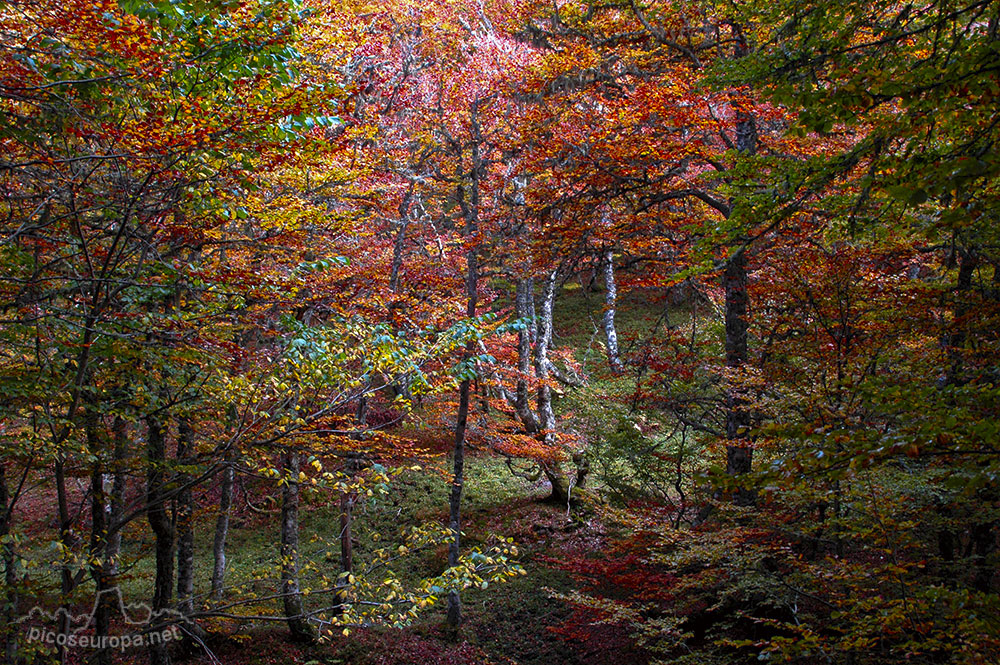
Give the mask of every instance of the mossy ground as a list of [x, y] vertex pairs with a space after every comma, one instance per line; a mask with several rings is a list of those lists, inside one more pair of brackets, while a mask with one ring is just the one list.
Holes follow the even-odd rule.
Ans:
[[[464, 511], [466, 544], [485, 543], [493, 535], [513, 537], [520, 546], [521, 560], [528, 574], [463, 595], [464, 626], [456, 637], [445, 630], [443, 607], [422, 614], [416, 622], [403, 629], [377, 628], [358, 630], [313, 647], [290, 643], [281, 624], [234, 630], [208, 644], [217, 659], [251, 665], [275, 665], [279, 663], [374, 665], [492, 663], [594, 665], [617, 662], [599, 649], [564, 638], [555, 632], [574, 612], [565, 602], [553, 596], [574, 589], [574, 579], [556, 563], [566, 555], [578, 555], [604, 538], [600, 523], [567, 515], [564, 508], [547, 503], [548, 487], [512, 476], [501, 460], [483, 452], [468, 459]], [[376, 533], [379, 543], [395, 538], [401, 526], [427, 519], [443, 520], [446, 514], [446, 483], [436, 473], [414, 472], [397, 481], [389, 497], [357, 516], [358, 556], [362, 558]], [[229, 549], [233, 564], [228, 574], [232, 581], [251, 579], [268, 571], [272, 577], [277, 554], [276, 535], [261, 528], [237, 528]], [[315, 534], [328, 538], [335, 522], [332, 505], [306, 505], [301, 517], [303, 541]], [[413, 558], [408, 573], [414, 578], [440, 571], [444, 564], [444, 550]], [[207, 654], [193, 654], [188, 661], [201, 664], [215, 662]], [[199, 555], [210, 561], [208, 549]], [[306, 574], [302, 585], [310, 584]]]

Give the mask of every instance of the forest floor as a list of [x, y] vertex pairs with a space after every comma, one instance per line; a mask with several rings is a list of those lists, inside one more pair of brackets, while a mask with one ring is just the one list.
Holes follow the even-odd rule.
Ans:
[[[568, 513], [564, 507], [547, 503], [548, 487], [513, 477], [498, 458], [480, 453], [469, 459], [464, 512], [466, 544], [480, 544], [494, 534], [514, 538], [520, 549], [520, 560], [528, 574], [485, 589], [463, 593], [463, 626], [456, 638], [445, 631], [443, 605], [422, 615], [414, 624], [404, 629], [378, 628], [353, 630], [349, 636], [312, 646], [291, 643], [283, 626], [272, 625], [208, 642], [213, 655], [194, 655], [187, 662], [207, 665], [218, 662], [245, 665], [299, 664], [304, 665], [464, 665], [507, 664], [530, 665], [610, 665], [642, 662], [629, 652], [626, 638], [609, 628], [594, 627], [590, 640], [565, 634], [576, 618], [572, 607], [556, 595], [572, 591], [577, 585], [561, 563], [577, 557], [599, 556], [607, 535], [599, 520]], [[445, 485], [437, 477], [407, 478], [403, 498], [359, 517], [356, 533], [359, 556], [370, 546], [372, 533], [391, 532], [409, 520], [445, 516]], [[230, 574], [236, 579], [255, 574], [251, 561], [273, 560], [274, 537], [256, 529], [241, 528], [230, 552], [244, 563]], [[316, 507], [303, 513], [302, 533], [306, 534], [322, 524], [335, 525], [332, 507]], [[430, 570], [444, 566], [445, 555], [443, 548], [417, 562]]]
[[[622, 631], [598, 626], [577, 629], [587, 618], [558, 596], [579, 588], [570, 570], [572, 563], [600, 556], [611, 534], [595, 516], [548, 502], [550, 488], [544, 480], [532, 482], [511, 474], [502, 458], [485, 451], [472, 451], [467, 459], [463, 517], [463, 548], [486, 544], [492, 536], [515, 539], [526, 575], [463, 593], [463, 625], [456, 637], [445, 629], [444, 599], [406, 628], [359, 628], [314, 645], [295, 644], [278, 616], [280, 607], [275, 601], [275, 622], [207, 622], [206, 650], [175, 654], [175, 662], [196, 665], [489, 665], [609, 665], [641, 663]], [[274, 594], [279, 560], [279, 514], [260, 489], [238, 485], [227, 551], [227, 586], [239, 589], [237, 597]], [[361, 566], [374, 548], [399, 540], [402, 529], [425, 522], [446, 522], [448, 484], [440, 469], [426, 469], [397, 477], [385, 499], [358, 507], [354, 524], [355, 560]], [[323, 553], [337, 544], [339, 506], [326, 496], [306, 494], [300, 511], [301, 556], [319, 564], [302, 567], [301, 587], [318, 587], [321, 574], [337, 574], [337, 560], [324, 564]], [[123, 561], [128, 562], [118, 583], [123, 597], [129, 601], [149, 598], [152, 591], [152, 539], [139, 525], [124, 536]], [[196, 525], [195, 594], [204, 594], [211, 571], [212, 514], [207, 510]], [[441, 546], [405, 560], [405, 568], [395, 570], [403, 580], [436, 575], [446, 567], [446, 546]], [[86, 612], [94, 596], [88, 576], [78, 590], [79, 602], [73, 613]], [[56, 553], [37, 551], [31, 557], [55, 577]], [[144, 650], [129, 650], [116, 655], [116, 662], [147, 662]], [[37, 517], [34, 528], [44, 532], [49, 521], [26, 500], [25, 509]], [[85, 662], [83, 650], [70, 653], [70, 663]], [[32, 599], [44, 607], [58, 601], [54, 597]], [[258, 510], [247, 510], [247, 496], [252, 496]], [[438, 458], [436, 466], [445, 467], [446, 460]]]

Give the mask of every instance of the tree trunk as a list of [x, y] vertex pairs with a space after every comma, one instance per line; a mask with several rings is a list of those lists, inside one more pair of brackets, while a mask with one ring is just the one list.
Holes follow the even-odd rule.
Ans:
[[[546, 444], [553, 444], [555, 436], [554, 430], [556, 421], [552, 404], [552, 395], [549, 383], [549, 367], [548, 350], [551, 344], [553, 332], [553, 312], [558, 272], [552, 270], [547, 277], [543, 291], [535, 352], [535, 371], [538, 383], [536, 403], [539, 423], [539, 429]], [[551, 501], [566, 503], [570, 500], [570, 483], [557, 461], [541, 463], [542, 470], [551, 484]]]
[[[113, 585], [109, 571], [108, 549], [107, 544], [110, 515], [110, 507], [105, 486], [105, 462], [100, 439], [98, 414], [91, 408], [85, 414], [85, 432], [89, 453], [94, 459], [91, 475], [91, 527], [90, 550], [90, 573], [94, 581], [97, 597], [95, 602], [93, 619], [94, 635], [100, 644], [109, 633], [111, 613], [114, 607], [110, 593]], [[98, 649], [94, 654], [92, 662], [98, 665], [110, 665], [112, 657], [109, 649]]]
[[298, 548], [299, 542], [299, 523], [298, 519], [300, 458], [298, 452], [286, 452], [283, 461], [285, 480], [282, 496], [281, 549], [281, 588], [284, 612], [292, 638], [296, 641], [309, 642], [314, 640], [315, 634], [306, 617], [298, 580], [299, 570]]
[[[748, 330], [747, 314], [748, 310], [746, 257], [744, 250], [739, 250], [726, 264], [723, 279], [725, 295], [725, 348], [727, 369], [735, 375], [746, 363], [748, 356], [747, 336]], [[752, 452], [749, 443], [750, 417], [742, 387], [738, 385], [739, 378], [731, 376], [726, 384], [726, 405], [727, 473], [735, 477], [751, 472]], [[741, 485], [737, 489], [734, 499], [738, 505], [751, 505], [754, 501], [754, 493]]]
[[341, 572], [349, 574], [353, 569], [352, 524], [353, 498], [350, 493], [344, 492], [341, 497], [340, 504], [341, 511], [340, 518], [340, 538], [341, 550], [340, 554]]
[[[453, 534], [448, 553], [448, 566], [453, 567], [459, 563], [461, 540], [461, 499], [464, 483], [464, 449], [470, 404], [471, 378], [467, 377], [460, 383], [459, 404], [456, 421], [453, 457], [453, 476], [449, 498], [449, 527]], [[473, 101], [470, 111], [471, 128], [474, 139], [471, 145], [471, 170], [469, 174], [471, 182], [467, 199], [461, 155], [457, 163], [457, 199], [465, 221], [465, 237], [473, 243], [479, 220], [480, 192], [479, 185], [484, 166], [480, 150], [482, 138], [478, 115], [480, 99]], [[478, 285], [479, 271], [477, 251], [473, 246], [466, 253], [466, 276], [467, 316], [470, 320], [475, 317], [478, 303]], [[447, 606], [447, 623], [455, 635], [462, 620], [461, 598], [458, 589], [449, 591]], [[462, 361], [467, 363], [474, 353], [476, 341], [470, 338], [466, 343]]]
[[[460, 555], [461, 499], [464, 481], [464, 443], [469, 407], [470, 379], [464, 379], [460, 386], [460, 399], [456, 422], [453, 467], [453, 476], [449, 498], [449, 527], [453, 535], [448, 552], [448, 566], [453, 567], [458, 564]], [[448, 595], [447, 610], [447, 624], [455, 629], [461, 624], [462, 616], [460, 595], [458, 590], [451, 590]]]
[[959, 270], [955, 292], [955, 296], [953, 329], [946, 339], [947, 352], [950, 362], [946, 380], [949, 385], [963, 385], [968, 381], [964, 378], [962, 350], [968, 335], [970, 306], [967, 297], [972, 288], [973, 278], [980, 261], [978, 252], [974, 249], [964, 248], [960, 251]]
[[410, 221], [409, 216], [409, 209], [412, 196], [412, 185], [411, 188], [404, 197], [399, 207], [399, 212], [400, 216], [398, 230], [394, 241], [392, 262], [390, 271], [389, 288], [394, 293], [398, 292], [400, 274], [402, 268], [406, 238], [407, 229]]
[[534, 325], [533, 318], [533, 306], [534, 294], [533, 280], [528, 278], [518, 280], [516, 291], [516, 317], [527, 322], [525, 326], [518, 332], [518, 376], [516, 387], [514, 406], [516, 414], [523, 424], [527, 433], [536, 433], [539, 428], [538, 420], [530, 406], [527, 377], [531, 369], [531, 346], [532, 340], [531, 329]]
[[[55, 473], [60, 541], [64, 549], [63, 557], [65, 562], [60, 566], [61, 594], [61, 610], [58, 631], [60, 635], [67, 635], [69, 631], [69, 597], [75, 587], [75, 581], [69, 562], [69, 556], [76, 544], [77, 538], [72, 529], [73, 520], [70, 514], [68, 496], [66, 488], [66, 481], [64, 461], [60, 458], [55, 463]], [[57, 646], [57, 659], [59, 663], [65, 664], [67, 654], [65, 646]]]
[[117, 578], [119, 567], [118, 561], [121, 549], [122, 531], [120, 522], [124, 519], [125, 505], [125, 497], [128, 479], [126, 468], [128, 456], [128, 430], [126, 420], [116, 415], [112, 425], [112, 430], [114, 446], [112, 468], [112, 486], [110, 498], [110, 504], [109, 525], [111, 529], [111, 534], [106, 544], [108, 573], [113, 578]]
[[[153, 532], [155, 541], [155, 578], [150, 631], [154, 633], [164, 630], [163, 611], [170, 608], [173, 593], [174, 529], [169, 518], [166, 503], [167, 485], [169, 480], [166, 468], [166, 449], [163, 424], [156, 415], [146, 416], [147, 432], [147, 519]], [[170, 656], [166, 644], [160, 641], [151, 643], [148, 650], [150, 665], [170, 665]]]
[[538, 323], [538, 333], [535, 351], [535, 370], [539, 383], [537, 391], [537, 408], [540, 428], [543, 432], [547, 442], [551, 442], [555, 420], [551, 398], [551, 388], [548, 383], [549, 377], [549, 367], [548, 352], [553, 333], [553, 310], [557, 277], [557, 271], [552, 271], [547, 277], [543, 292], [541, 316]]
[[551, 492], [548, 501], [562, 505], [568, 505], [571, 499], [571, 491], [569, 478], [562, 469], [558, 462], [552, 461], [546, 461], [541, 463], [541, 468], [551, 486]]
[[[176, 501], [177, 557], [177, 584], [178, 610], [185, 615], [191, 615], [194, 610], [193, 598], [194, 592], [194, 541], [193, 520], [194, 506], [192, 489], [189, 487], [179, 492]], [[194, 446], [194, 433], [189, 418], [185, 417], [178, 420], [178, 445], [177, 456], [181, 466], [193, 464]], [[177, 483], [182, 485], [191, 482], [191, 474], [182, 470], [177, 474]]]
[[16, 568], [17, 558], [12, 544], [6, 537], [11, 534], [12, 527], [14, 500], [8, 488], [5, 464], [0, 463], [0, 544], [0, 550], [4, 567], [4, 584], [5, 594], [3, 611], [1, 615], [3, 619], [2, 628], [4, 644], [4, 661], [12, 665], [18, 662], [18, 645], [16, 625], [19, 608], [19, 597], [17, 592], [18, 576]]
[[610, 367], [615, 374], [619, 374], [623, 371], [619, 354], [618, 339], [615, 324], [617, 290], [614, 271], [613, 251], [610, 247], [604, 252], [602, 264], [605, 286], [605, 307], [602, 322], [606, 343], [607, 354]]
[[[342, 492], [340, 499], [340, 569], [343, 580], [344, 590], [337, 593], [338, 605], [337, 612], [343, 612], [343, 606], [347, 601], [347, 579], [353, 571], [353, 544], [352, 537], [353, 507], [357, 496], [351, 492]], [[347, 453], [343, 472], [353, 480], [359, 470], [361, 453]], [[360, 426], [365, 426], [367, 417], [367, 399], [363, 396], [358, 404], [357, 419]]]
[[[969, 300], [975, 274], [981, 263], [980, 253], [975, 247], [962, 247], [959, 252], [959, 269], [955, 291], [953, 331], [947, 336], [947, 351], [949, 366], [946, 380], [948, 384], [958, 386], [966, 385], [972, 378], [966, 370], [962, 352], [969, 335], [972, 307]], [[970, 530], [969, 543], [974, 559], [972, 585], [974, 589], [983, 593], [990, 593], [996, 566], [990, 561], [996, 548], [995, 521], [974, 522]], [[977, 491], [976, 498], [983, 505], [994, 505], [996, 497], [996, 491], [988, 486]]]
[[981, 522], [974, 525], [971, 532], [971, 539], [974, 547], [975, 557], [975, 571], [973, 579], [973, 589], [985, 594], [991, 593], [992, 580], [996, 572], [996, 564], [993, 560], [993, 555], [996, 550], [995, 521]]
[[343, 492], [340, 498], [340, 562], [341, 580], [344, 590], [337, 592], [337, 614], [342, 613], [348, 598], [347, 590], [349, 583], [348, 579], [353, 570], [352, 522], [354, 497], [348, 492]]
[[[743, 388], [733, 383], [734, 377], [748, 361], [748, 313], [749, 309], [747, 256], [745, 248], [739, 247], [729, 258], [724, 270], [723, 283], [725, 298], [725, 342], [726, 366], [731, 375], [727, 383], [726, 396], [727, 473], [733, 476], [748, 474], [752, 468], [752, 449], [750, 445], [751, 418]], [[747, 155], [756, 155], [758, 140], [756, 122], [752, 116], [737, 106], [736, 111], [736, 148], [738, 152]], [[748, 54], [750, 49], [745, 37], [738, 25], [732, 24], [736, 42], [736, 57], [742, 57]], [[737, 505], [752, 505], [755, 500], [754, 491], [739, 485], [733, 499]]]
[[235, 471], [234, 456], [233, 448], [231, 447], [226, 451], [220, 481], [220, 491], [219, 512], [216, 519], [213, 547], [213, 570], [211, 582], [211, 595], [214, 600], [219, 600], [223, 597], [226, 562], [226, 547], [232, 502]]
[[[352, 532], [353, 516], [353, 509], [357, 496], [355, 492], [346, 492], [341, 495], [340, 502], [341, 511], [340, 516], [340, 540], [341, 550], [340, 554], [341, 572], [345, 577], [350, 575], [353, 570], [353, 536]], [[356, 416], [359, 432], [351, 437], [360, 441], [367, 426], [367, 422], [369, 403], [366, 395], [362, 395], [358, 401]], [[353, 480], [362, 466], [363, 452], [351, 452], [346, 455], [344, 469], [346, 474]], [[341, 598], [342, 605], [346, 600], [346, 593]]]
[[[449, 546], [448, 557], [449, 568], [458, 565], [460, 553], [461, 511], [461, 499], [464, 483], [464, 448], [470, 404], [471, 378], [464, 378], [460, 385], [460, 397], [455, 430], [453, 458], [453, 476], [449, 500], [449, 526], [453, 535], [453, 539]], [[467, 253], [467, 315], [470, 319], [475, 316], [478, 292], [478, 278], [477, 261], [474, 249]], [[448, 625], [454, 629], [458, 628], [462, 621], [461, 599], [458, 590], [451, 590], [448, 595], [447, 614]], [[475, 341], [471, 339], [467, 342], [464, 354], [464, 362], [473, 356]]]
[[[552, 442], [555, 418], [551, 403], [551, 390], [546, 382], [549, 374], [548, 348], [552, 337], [552, 315], [557, 274], [553, 271], [547, 277], [543, 293], [541, 318], [537, 320], [537, 331], [535, 329], [533, 279], [518, 280], [516, 295], [516, 313], [519, 319], [528, 319], [532, 324], [518, 332], [518, 376], [514, 404], [515, 410], [527, 433], [539, 433], [548, 444]], [[570, 481], [556, 462], [543, 462], [538, 465], [552, 487], [550, 500], [563, 504], [569, 501]], [[534, 368], [539, 384], [536, 395], [538, 416], [530, 407], [526, 377], [531, 367], [531, 338], [535, 337]]]

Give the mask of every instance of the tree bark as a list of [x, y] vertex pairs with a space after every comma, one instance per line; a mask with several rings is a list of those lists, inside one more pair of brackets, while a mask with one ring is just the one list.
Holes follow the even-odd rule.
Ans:
[[[448, 564], [451, 568], [458, 564], [460, 555], [461, 499], [464, 481], [464, 443], [468, 417], [469, 406], [470, 380], [465, 378], [460, 384], [460, 399], [457, 417], [453, 458], [453, 475], [449, 499], [449, 527], [453, 535], [448, 552]], [[462, 618], [461, 599], [458, 590], [451, 590], [448, 595], [447, 610], [447, 623], [453, 628], [457, 628], [461, 623]]]
[[[967, 384], [972, 378], [966, 370], [962, 352], [969, 335], [972, 306], [969, 300], [975, 274], [981, 263], [980, 253], [973, 247], [962, 247], [959, 252], [959, 268], [955, 290], [953, 331], [947, 336], [947, 352], [949, 364], [946, 380], [948, 385], [961, 386]], [[973, 568], [972, 585], [975, 590], [984, 593], [990, 592], [995, 571], [995, 564], [991, 565], [992, 556], [996, 549], [995, 521], [975, 521], [969, 531], [969, 547], [973, 556]], [[984, 505], [994, 505], [996, 498], [996, 490], [988, 486], [977, 490], [976, 499]]]
[[4, 566], [4, 575], [5, 601], [2, 614], [3, 622], [4, 658], [7, 663], [14, 664], [18, 662], [18, 642], [15, 627], [19, 609], [19, 596], [17, 592], [18, 576], [16, 568], [17, 558], [13, 545], [6, 537], [12, 533], [14, 499], [9, 492], [5, 464], [0, 462], [0, 536], [3, 540], [0, 549]]
[[605, 285], [605, 307], [602, 322], [606, 343], [607, 354], [610, 368], [616, 374], [620, 374], [623, 370], [619, 354], [618, 338], [615, 325], [617, 290], [614, 270], [613, 251], [610, 247], [603, 254], [602, 266]]
[[532, 336], [530, 331], [534, 324], [532, 316], [534, 293], [533, 280], [530, 278], [518, 279], [516, 290], [516, 317], [528, 322], [518, 333], [518, 376], [514, 404], [515, 411], [528, 433], [536, 433], [539, 428], [538, 420], [530, 406], [527, 376], [531, 370], [531, 350]]
[[[352, 492], [342, 492], [340, 499], [340, 568], [345, 590], [337, 592], [338, 607], [336, 611], [339, 613], [343, 611], [343, 606], [347, 601], [347, 579], [353, 571], [353, 538], [352, 529], [354, 504], [356, 500], [356, 494]], [[343, 472], [353, 480], [359, 470], [361, 453], [347, 453]], [[362, 396], [358, 406], [357, 419], [360, 426], [365, 426], [367, 414], [367, 399]]]
[[973, 278], [980, 262], [979, 253], [973, 248], [962, 248], [959, 261], [959, 269], [955, 291], [955, 303], [953, 309], [953, 329], [946, 339], [947, 351], [950, 363], [946, 380], [949, 385], [962, 385], [967, 382], [963, 375], [963, 366], [962, 349], [968, 336], [970, 305], [967, 299], [972, 287]]
[[404, 197], [399, 207], [399, 224], [397, 233], [394, 241], [393, 254], [390, 271], [389, 288], [395, 294], [398, 290], [400, 276], [403, 262], [406, 239], [406, 234], [410, 220], [409, 215], [410, 202], [412, 198], [413, 187], [412, 184], [410, 189]]
[[[459, 563], [461, 542], [461, 500], [464, 483], [464, 450], [470, 403], [471, 379], [467, 376], [460, 382], [459, 403], [456, 421], [453, 454], [453, 475], [449, 497], [449, 526], [453, 536], [448, 552], [448, 566], [453, 567]], [[482, 138], [478, 115], [480, 100], [476, 99], [470, 109], [471, 132], [472, 131], [470, 184], [467, 197], [460, 155], [457, 166], [457, 199], [465, 221], [465, 237], [473, 243], [479, 220], [480, 194], [479, 185], [484, 165], [480, 149]], [[470, 320], [475, 318], [478, 302], [478, 289], [479, 267], [476, 247], [470, 247], [466, 253], [466, 288], [467, 304], [466, 315]], [[447, 624], [456, 635], [462, 620], [461, 598], [458, 589], [453, 589], [448, 593], [447, 610]], [[467, 363], [474, 353], [476, 340], [471, 338], [466, 343], [462, 363]]]
[[[90, 550], [90, 572], [94, 582], [97, 596], [93, 619], [94, 635], [100, 643], [109, 633], [111, 613], [113, 609], [110, 594], [113, 585], [109, 572], [107, 539], [110, 519], [110, 508], [105, 486], [105, 456], [101, 444], [99, 415], [89, 405], [85, 415], [85, 432], [89, 453], [94, 459], [91, 475], [91, 527]], [[109, 649], [99, 649], [94, 653], [93, 662], [99, 665], [110, 665], [112, 657]]]
[[344, 588], [336, 593], [337, 605], [334, 613], [342, 614], [348, 599], [348, 593], [349, 577], [353, 570], [352, 516], [353, 508], [353, 498], [346, 491], [340, 498], [340, 544], [341, 548], [340, 555], [341, 583]]
[[539, 383], [537, 390], [537, 409], [540, 428], [544, 434], [546, 441], [551, 443], [555, 422], [555, 417], [552, 407], [551, 388], [548, 384], [549, 374], [549, 366], [548, 351], [551, 343], [553, 331], [553, 310], [557, 277], [557, 271], [551, 271], [547, 277], [543, 292], [541, 314], [538, 324], [538, 332], [535, 350], [535, 370]]
[[126, 465], [128, 458], [128, 429], [126, 421], [119, 416], [115, 416], [112, 426], [114, 448], [111, 474], [112, 478], [112, 486], [109, 504], [110, 511], [109, 518], [109, 525], [111, 529], [111, 534], [106, 544], [108, 573], [114, 578], [118, 576], [119, 565], [118, 561], [121, 549], [122, 533], [120, 522], [124, 519], [125, 505], [125, 497], [128, 480]]
[[[993, 555], [996, 550], [996, 539], [995, 532], [996, 521], [974, 523], [971, 532], [971, 539], [973, 544], [975, 557], [975, 564], [973, 580], [973, 588], [977, 591], [986, 594], [991, 592], [993, 578], [996, 573], [996, 564], [992, 561]], [[987, 494], [984, 498], [991, 498], [988, 494], [996, 494], [984, 492], [980, 495]]]
[[[194, 510], [192, 489], [189, 487], [179, 492], [176, 501], [177, 559], [177, 585], [178, 611], [189, 616], [194, 610], [193, 598], [194, 592], [194, 543], [193, 516]], [[189, 465], [193, 463], [194, 447], [194, 432], [187, 417], [178, 420], [178, 446], [177, 455], [180, 465]], [[180, 471], [177, 476], [177, 482], [182, 485], [190, 482], [191, 476], [187, 471]]]
[[[752, 467], [752, 452], [750, 436], [751, 418], [743, 388], [732, 381], [748, 361], [748, 315], [749, 311], [747, 249], [739, 246], [729, 258], [724, 269], [723, 282], [725, 297], [725, 364], [730, 373], [725, 394], [726, 407], [727, 473], [736, 477], [750, 473]], [[738, 106], [736, 110], [736, 150], [745, 155], [756, 155], [758, 144], [757, 126], [754, 117]], [[735, 52], [737, 58], [745, 56], [751, 51], [744, 34], [738, 25], [732, 24], [737, 46]], [[733, 500], [738, 505], [752, 505], [755, 501], [755, 492], [739, 484]], [[734, 210], [737, 206], [730, 204], [730, 211]]]
[[299, 558], [298, 554], [299, 538], [299, 522], [298, 518], [300, 457], [298, 452], [285, 452], [283, 463], [285, 482], [282, 495], [281, 550], [281, 588], [284, 613], [293, 639], [302, 642], [310, 642], [314, 640], [315, 634], [305, 615], [304, 605], [299, 585]]
[[[77, 537], [72, 528], [73, 522], [69, 508], [69, 501], [66, 486], [65, 464], [62, 458], [58, 458], [54, 466], [56, 486], [60, 541], [64, 549], [64, 563], [60, 566], [61, 594], [61, 607], [64, 611], [60, 613], [60, 618], [58, 629], [60, 635], [67, 635], [69, 631], [69, 597], [75, 587], [75, 580], [67, 557], [77, 543]], [[66, 663], [67, 652], [65, 646], [57, 646], [57, 660], [62, 664]]]
[[[553, 270], [547, 276], [543, 290], [535, 351], [535, 371], [538, 382], [536, 402], [538, 415], [539, 429], [545, 443], [554, 444], [556, 419], [552, 405], [552, 393], [549, 384], [549, 366], [548, 351], [551, 344], [553, 332], [553, 312], [558, 272]], [[560, 503], [568, 503], [570, 499], [570, 482], [557, 461], [541, 462], [541, 467], [551, 486], [550, 500]]]
[[353, 569], [352, 519], [353, 507], [353, 498], [350, 493], [346, 492], [341, 495], [340, 504], [341, 511], [340, 518], [340, 539], [341, 549], [340, 556], [341, 572], [349, 574]]
[[219, 600], [223, 597], [226, 565], [226, 543], [228, 534], [232, 502], [235, 473], [235, 456], [232, 446], [226, 451], [220, 479], [220, 491], [219, 510], [216, 521], [213, 544], [213, 569], [211, 583], [211, 595], [214, 600]]
[[[153, 616], [149, 630], [155, 632], [163, 629], [163, 611], [170, 608], [173, 593], [174, 559], [174, 528], [168, 515], [166, 501], [168, 478], [166, 467], [166, 449], [163, 424], [157, 416], [151, 414], [146, 416], [147, 432], [147, 519], [153, 532], [155, 541], [155, 576], [152, 603]], [[150, 665], [170, 665], [169, 651], [163, 642], [150, 643], [148, 652]]]
[[[735, 375], [746, 363], [748, 356], [747, 334], [748, 330], [747, 314], [748, 310], [746, 257], [743, 250], [739, 250], [726, 264], [723, 279], [725, 295], [725, 338], [726, 368]], [[750, 416], [742, 387], [738, 385], [738, 378], [732, 376], [728, 378], [725, 396], [726, 406], [727, 470], [728, 475], [737, 476], [749, 473], [752, 465], [752, 450], [749, 444]], [[754, 500], [753, 492], [741, 486], [737, 489], [734, 499], [738, 505], [751, 505]]]
[[[461, 509], [461, 499], [464, 483], [464, 448], [470, 404], [471, 378], [464, 378], [460, 384], [459, 403], [456, 423], [453, 456], [453, 475], [449, 499], [449, 527], [454, 537], [449, 546], [448, 557], [449, 568], [458, 565], [460, 555]], [[478, 290], [477, 260], [474, 249], [467, 252], [467, 316], [472, 319], [476, 313]], [[462, 621], [461, 599], [458, 590], [451, 590], [448, 595], [447, 614], [447, 624], [456, 630]], [[464, 362], [473, 356], [475, 341], [471, 339], [466, 343]]]
[[[194, 570], [195, 562], [194, 503], [192, 487], [186, 487], [179, 491], [175, 504], [175, 520], [177, 535], [177, 609], [185, 618], [183, 627], [185, 649], [189, 651], [202, 643], [206, 632], [190, 617], [195, 612], [194, 599]], [[178, 438], [177, 459], [182, 467], [189, 466], [195, 463], [195, 434], [189, 418], [185, 416], [178, 420]], [[192, 477], [190, 472], [182, 468], [177, 474], [176, 483], [183, 486], [191, 482]]]

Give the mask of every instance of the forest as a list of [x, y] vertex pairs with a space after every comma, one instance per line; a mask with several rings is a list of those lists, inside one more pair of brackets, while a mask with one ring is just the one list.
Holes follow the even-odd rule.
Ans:
[[0, 0], [0, 661], [10, 665], [751, 665], [997, 665], [1000, 652], [1000, 0]]

